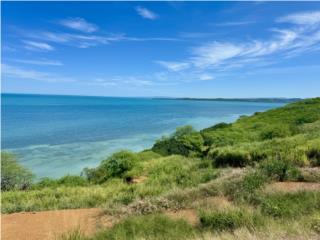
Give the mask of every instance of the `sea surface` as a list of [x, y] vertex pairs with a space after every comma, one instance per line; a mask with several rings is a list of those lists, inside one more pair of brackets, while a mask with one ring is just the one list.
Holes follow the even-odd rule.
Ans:
[[99, 162], [117, 150], [126, 149], [138, 151], [151, 147], [155, 141], [163, 135], [171, 134], [178, 127], [184, 125], [191, 125], [198, 129], [208, 127], [220, 122], [233, 122], [241, 115], [249, 115], [255, 112], [282, 106], [284, 103], [273, 103], [210, 101], [138, 98], [98, 97], [12, 94], [2, 94], [1, 99], [1, 124], [2, 130], [1, 135], [2, 149], [15, 153], [20, 163], [33, 171], [38, 178], [45, 177], [52, 177], [56, 178], [68, 174], [79, 174], [84, 167], [92, 167], [97, 166]]

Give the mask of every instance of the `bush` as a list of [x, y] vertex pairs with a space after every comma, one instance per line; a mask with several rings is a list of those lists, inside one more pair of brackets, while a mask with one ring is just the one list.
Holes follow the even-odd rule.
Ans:
[[173, 220], [168, 217], [161, 215], [148, 215], [142, 216], [130, 217], [106, 231], [98, 234], [92, 239], [97, 240], [136, 240], [140, 239], [169, 240], [183, 240], [191, 237], [194, 235], [194, 231], [192, 227], [188, 223], [183, 220]]
[[204, 130], [200, 130], [202, 131], [200, 132], [211, 131], [219, 129], [223, 129], [231, 126], [233, 124], [228, 123], [230, 124], [222, 122], [220, 123], [219, 123], [211, 127], [203, 129]]
[[284, 159], [283, 161], [280, 157], [280, 159], [269, 159], [261, 163], [260, 168], [262, 172], [272, 179], [277, 181], [294, 180], [298, 180], [300, 176], [300, 174], [298, 170], [293, 164], [291, 161]]
[[311, 219], [310, 226], [311, 229], [317, 233], [320, 234], [320, 218], [319, 216], [317, 217], [313, 217], [315, 218]]
[[281, 138], [286, 137], [291, 135], [291, 132], [288, 125], [271, 125], [269, 126], [261, 132], [261, 139], [263, 140], [267, 140], [277, 138]]
[[252, 213], [244, 209], [228, 209], [223, 211], [201, 212], [200, 215], [200, 219], [201, 227], [210, 229], [216, 231], [232, 231], [236, 229], [241, 227], [245, 227], [252, 231], [256, 226], [262, 224], [262, 220], [261, 216], [256, 213], [252, 212]]
[[275, 217], [285, 217], [289, 218], [291, 217], [302, 216], [305, 214], [309, 214], [316, 211], [320, 209], [320, 192], [313, 192], [302, 191], [295, 193], [276, 193], [270, 194], [265, 196], [261, 203], [261, 209], [263, 213]]
[[204, 148], [204, 141], [201, 134], [193, 129], [192, 126], [186, 126], [179, 128], [169, 137], [163, 137], [155, 143], [152, 149], [155, 152], [160, 154], [164, 156], [176, 154], [187, 156], [193, 155], [196, 156], [202, 155]]
[[231, 147], [226, 147], [222, 148], [216, 148], [210, 151], [208, 155], [209, 158], [213, 160], [213, 164], [217, 167], [224, 167], [228, 166], [233, 167], [244, 167], [248, 165], [252, 164], [252, 161], [250, 153], [248, 151]]
[[307, 150], [307, 156], [312, 166], [320, 166], [320, 147], [311, 147], [311, 148]]
[[137, 162], [139, 159], [136, 154], [129, 151], [121, 151], [116, 153], [115, 153], [105, 160], [101, 162], [101, 163], [97, 168], [91, 169], [86, 168], [83, 173], [90, 182], [97, 183], [102, 183], [106, 181], [110, 178], [117, 177], [122, 177], [124, 176], [126, 172], [130, 171]]
[[262, 172], [258, 171], [253, 171], [248, 173], [242, 178], [229, 181], [223, 186], [223, 190], [226, 195], [230, 197], [230, 198], [239, 202], [243, 202], [256, 203], [258, 198], [259, 198], [258, 191], [262, 189], [268, 179], [267, 178]]
[[1, 152], [1, 191], [16, 190], [14, 189], [21, 190], [25, 190], [30, 188], [31, 187], [34, 176], [29, 170], [20, 165], [12, 154], [4, 152]]

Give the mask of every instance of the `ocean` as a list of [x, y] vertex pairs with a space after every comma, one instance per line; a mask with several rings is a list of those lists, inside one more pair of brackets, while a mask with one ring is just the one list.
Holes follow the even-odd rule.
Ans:
[[14, 153], [21, 164], [29, 168], [38, 178], [47, 177], [57, 178], [67, 174], [79, 174], [84, 167], [92, 167], [97, 166], [99, 162], [114, 152], [123, 149], [138, 151], [151, 147], [156, 140], [162, 136], [170, 134], [179, 126], [192, 125], [198, 130], [222, 122], [233, 122], [241, 115], [250, 115], [258, 111], [263, 111], [284, 105], [281, 103], [277, 103], [214, 101], [179, 100], [173, 99], [138, 98], [71, 96], [37, 95], [19, 94], [1, 94], [1, 124], [2, 130], [1, 135], [2, 149]]

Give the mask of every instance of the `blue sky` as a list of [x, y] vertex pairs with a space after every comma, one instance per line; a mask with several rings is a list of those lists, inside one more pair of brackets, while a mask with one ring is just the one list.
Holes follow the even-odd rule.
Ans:
[[197, 2], [32, 2], [2, 2], [2, 92], [54, 94], [120, 96], [160, 96], [183, 97], [314, 97], [320, 95], [320, 2]]

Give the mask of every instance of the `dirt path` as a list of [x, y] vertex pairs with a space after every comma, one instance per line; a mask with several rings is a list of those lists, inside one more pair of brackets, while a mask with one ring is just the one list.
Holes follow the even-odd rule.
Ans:
[[320, 183], [302, 182], [277, 182], [267, 185], [265, 190], [268, 192], [275, 192], [273, 191], [280, 192], [296, 192], [302, 190], [316, 191], [320, 191]]
[[111, 217], [103, 216], [103, 209], [92, 208], [94, 209], [83, 209], [61, 210], [37, 212], [27, 212], [8, 214], [2, 214], [1, 219], [1, 228], [2, 226], [1, 237], [2, 240], [50, 240], [55, 239], [60, 235], [78, 229], [86, 235], [92, 235], [99, 227], [110, 227], [115, 222]]

